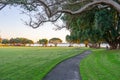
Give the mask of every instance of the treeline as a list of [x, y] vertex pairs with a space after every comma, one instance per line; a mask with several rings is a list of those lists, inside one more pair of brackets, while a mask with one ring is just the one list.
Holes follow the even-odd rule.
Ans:
[[10, 39], [2, 39], [2, 44], [8, 45], [6, 44], [8, 44], [12, 46], [12, 45], [15, 46], [25, 46], [25, 44], [31, 44], [35, 43], [31, 40], [26, 38], [12, 38]]
[[[0, 43], [2, 43], [4, 45], [17, 46], [25, 46], [27, 44], [34, 44], [34, 41], [31, 40], [26, 38], [18, 38], [4, 39], [0, 38]], [[51, 38], [50, 40], [46, 39], [40, 39], [36, 42], [39, 44], [42, 44], [42, 46], [46, 47], [48, 43], [51, 43], [55, 45], [53, 46], [57, 46], [57, 44], [62, 43], [62, 40], [59, 38]]]

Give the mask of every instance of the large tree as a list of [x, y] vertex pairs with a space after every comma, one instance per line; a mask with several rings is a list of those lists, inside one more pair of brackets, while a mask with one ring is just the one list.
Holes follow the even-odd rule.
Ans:
[[98, 36], [99, 30], [96, 29], [94, 25], [95, 19], [95, 13], [96, 9], [93, 10], [84, 12], [83, 14], [79, 15], [76, 16], [76, 15], [73, 16], [66, 14], [62, 17], [63, 21], [67, 22], [66, 23], [66, 26], [68, 27], [66, 27], [69, 31], [70, 29], [70, 35], [73, 36], [74, 36], [75, 43], [82, 42], [84, 42], [86, 47], [88, 46], [88, 42], [94, 43], [93, 44], [98, 42], [99, 38], [99, 34]]
[[[67, 26], [67, 29], [69, 29], [71, 33], [70, 36], [73, 36], [75, 34], [74, 38], [73, 39], [77, 41], [77, 40], [81, 40], [79, 41], [83, 42], [83, 40], [86, 44], [86, 40], [88, 44], [88, 41], [92, 43], [91, 47], [100, 47], [100, 43], [104, 40], [105, 41], [109, 44], [111, 49], [117, 49], [115, 48], [119, 47], [120, 43], [120, 21], [119, 17], [120, 17], [118, 12], [113, 8], [108, 6], [99, 6], [102, 8], [96, 7], [92, 9], [94, 10], [87, 11], [81, 14], [82, 15], [79, 15], [75, 16], [77, 15], [72, 16], [67, 14], [64, 14], [63, 18], [62, 16], [63, 21], [65, 21]], [[74, 10], [75, 9], [78, 7], [74, 6]], [[66, 6], [70, 8], [72, 7], [70, 6]]]
[[95, 22], [97, 27], [98, 27], [99, 30], [102, 34], [103, 39], [110, 45], [110, 49], [115, 49], [119, 47], [120, 49], [119, 45], [120, 47], [120, 16], [118, 12], [117, 12], [112, 8], [107, 8], [109, 9], [105, 9], [99, 10], [96, 14], [96, 22]]

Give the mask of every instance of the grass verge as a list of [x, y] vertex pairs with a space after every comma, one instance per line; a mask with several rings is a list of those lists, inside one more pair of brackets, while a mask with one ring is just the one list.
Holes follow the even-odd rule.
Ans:
[[120, 50], [107, 50], [101, 49], [97, 49], [95, 50], [91, 50], [93, 51], [92, 54], [91, 54], [82, 60], [80, 64], [80, 70], [82, 78], [82, 80], [119, 80], [120, 78]]

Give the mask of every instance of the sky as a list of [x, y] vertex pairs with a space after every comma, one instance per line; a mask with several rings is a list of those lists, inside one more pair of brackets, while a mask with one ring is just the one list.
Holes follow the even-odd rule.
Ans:
[[[68, 34], [70, 34], [68, 30], [64, 28], [65, 29], [55, 31], [54, 28], [56, 28], [53, 24], [49, 23], [45, 23], [45, 24], [36, 29], [34, 29], [30, 27], [25, 25], [24, 22], [25, 21], [28, 21], [28, 19], [26, 15], [22, 14], [21, 13], [20, 9], [17, 7], [18, 8], [12, 7], [6, 7], [0, 11], [0, 36], [3, 38], [9, 39], [11, 38], [22, 37], [30, 39], [34, 41], [35, 42], [36, 42], [40, 39], [41, 39], [45, 38], [49, 40], [50, 39], [54, 37], [57, 37], [63, 40], [64, 43], [65, 41], [65, 36]], [[63, 22], [58, 22], [61, 23]], [[23, 19], [24, 21], [22, 21]]]

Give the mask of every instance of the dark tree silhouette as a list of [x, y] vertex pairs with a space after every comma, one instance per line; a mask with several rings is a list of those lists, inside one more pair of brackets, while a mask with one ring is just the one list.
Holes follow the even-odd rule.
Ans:
[[49, 41], [49, 43], [53, 43], [55, 46], [56, 48], [57, 44], [62, 43], [62, 40], [59, 38], [51, 38]]

